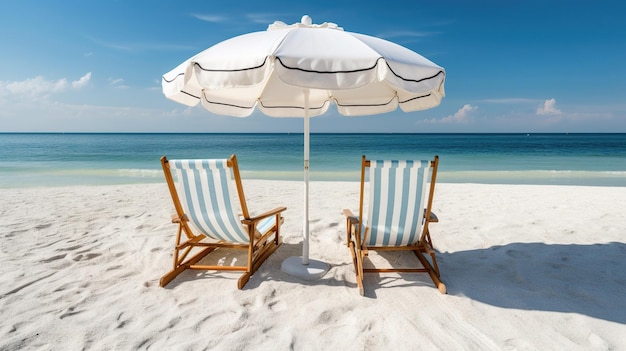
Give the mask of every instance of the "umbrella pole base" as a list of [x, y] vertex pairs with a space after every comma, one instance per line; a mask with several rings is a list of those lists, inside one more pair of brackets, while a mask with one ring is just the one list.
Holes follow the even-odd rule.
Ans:
[[284, 260], [281, 265], [281, 270], [286, 273], [293, 276], [306, 280], [313, 280], [318, 279], [325, 275], [331, 267], [326, 263], [321, 261], [309, 259], [309, 265], [303, 265], [301, 256], [293, 256]]

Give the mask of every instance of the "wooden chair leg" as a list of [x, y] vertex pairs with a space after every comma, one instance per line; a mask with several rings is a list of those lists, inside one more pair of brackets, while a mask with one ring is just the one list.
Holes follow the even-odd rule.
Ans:
[[349, 247], [353, 261], [355, 272], [357, 284], [359, 292], [362, 297], [364, 294], [363, 281], [363, 277], [362, 260], [359, 253], [356, 252], [355, 244], [351, 241], [349, 244]]
[[427, 270], [434, 284], [440, 292], [440, 293], [444, 294], [448, 293], [445, 284], [440, 280], [438, 272], [436, 271], [430, 263], [424, 256], [421, 251], [417, 250], [416, 249], [415, 253], [422, 264]]
[[174, 268], [170, 271], [165, 274], [160, 280], [160, 286], [163, 287], [167, 285], [170, 282], [178, 275], [191, 266], [199, 261], [205, 256], [214, 250], [216, 248], [208, 247], [203, 250], [199, 252], [184, 262], [180, 264], [176, 264]]
[[164, 287], [183, 271], [187, 269], [189, 267], [185, 266], [178, 266], [178, 267], [170, 271], [161, 277], [160, 282], [160, 287]]
[[238, 281], [238, 289], [243, 289], [243, 288], [249, 280], [252, 275], [256, 272], [265, 261], [268, 258], [275, 252], [282, 243], [279, 239], [279, 244], [276, 244], [275, 239], [272, 239], [267, 241], [267, 243], [255, 254], [257, 255], [253, 260], [250, 267], [248, 272], [244, 272]]
[[246, 272], [239, 278], [238, 283], [238, 288], [239, 290], [243, 289], [243, 288], [249, 280], [252, 274], [250, 272]]
[[352, 240], [351, 237], [352, 230], [352, 226], [350, 221], [347, 217], [346, 220], [346, 245], [349, 246]]

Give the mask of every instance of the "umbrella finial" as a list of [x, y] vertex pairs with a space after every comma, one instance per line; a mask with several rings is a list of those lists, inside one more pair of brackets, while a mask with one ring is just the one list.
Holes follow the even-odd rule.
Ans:
[[301, 19], [301, 23], [305, 25], [311, 25], [312, 23], [312, 18], [308, 15], [304, 15]]

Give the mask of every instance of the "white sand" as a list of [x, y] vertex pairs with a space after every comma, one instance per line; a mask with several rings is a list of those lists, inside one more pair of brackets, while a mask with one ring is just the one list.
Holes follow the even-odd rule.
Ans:
[[260, 269], [241, 292], [237, 287], [238, 273], [184, 272], [164, 289], [158, 286], [159, 277], [169, 269], [176, 226], [169, 222], [173, 209], [165, 184], [87, 187], [0, 189], [0, 350], [216, 349], [221, 350], [409, 350], [420, 349], [469, 350], [595, 350], [626, 349], [626, 188], [453, 184], [438, 184], [434, 207], [441, 221], [431, 227], [448, 295], [441, 295], [426, 274], [365, 275], [365, 298], [359, 295], [349, 252], [345, 245], [343, 207], [357, 208], [358, 183], [316, 182], [311, 184], [311, 257], [328, 262], [333, 268], [318, 281], [301, 281], [279, 271], [282, 260], [301, 253], [302, 184], [298, 182], [244, 181], [250, 209], [259, 212], [282, 204], [288, 207], [283, 228], [284, 244]]

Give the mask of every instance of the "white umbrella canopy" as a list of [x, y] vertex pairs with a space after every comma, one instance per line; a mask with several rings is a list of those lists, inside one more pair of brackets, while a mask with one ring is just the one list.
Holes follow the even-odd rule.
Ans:
[[400, 109], [406, 112], [422, 110], [438, 106], [444, 95], [445, 70], [417, 53], [397, 44], [375, 37], [345, 31], [334, 23], [312, 24], [310, 16], [303, 16], [301, 23], [289, 25], [278, 21], [270, 25], [266, 31], [241, 35], [221, 42], [190, 58], [162, 77], [162, 89], [167, 98], [188, 106], [200, 104], [211, 113], [239, 117], [247, 117], [257, 110], [271, 117], [304, 117], [304, 146], [305, 216], [303, 226], [303, 246], [302, 265], [309, 265], [308, 248], [308, 175], [309, 153], [309, 118], [324, 114], [333, 102], [341, 115], [352, 116], [379, 114]]
[[350, 116], [379, 114], [395, 110], [399, 106], [405, 112], [427, 109], [438, 105], [444, 95], [445, 70], [422, 56], [400, 45], [378, 38], [346, 31], [332, 23], [310, 24], [310, 18], [305, 16], [302, 23], [287, 25], [279, 21], [270, 25], [267, 31], [244, 34], [219, 43], [194, 56], [163, 76], [163, 91], [167, 98], [189, 106], [194, 106], [200, 102], [208, 110], [216, 114], [243, 117], [248, 116], [256, 109], [271, 117], [305, 117], [304, 92], [309, 91], [309, 116], [314, 117], [326, 112], [331, 102], [335, 103], [340, 114]]

